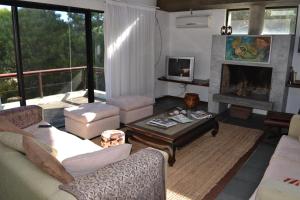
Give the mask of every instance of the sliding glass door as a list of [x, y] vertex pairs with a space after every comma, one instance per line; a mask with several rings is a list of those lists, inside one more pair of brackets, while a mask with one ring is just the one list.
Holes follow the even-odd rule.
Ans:
[[5, 5], [0, 5], [0, 96], [1, 100], [0, 109], [5, 109], [22, 105], [38, 105], [42, 107], [46, 110], [59, 110], [58, 114], [54, 112], [49, 115], [55, 118], [59, 117], [63, 119], [62, 108], [95, 101], [94, 96], [98, 101], [105, 97], [104, 64], [104, 42], [103, 23], [104, 17], [103, 13], [81, 9], [24, 2], [14, 1]]
[[[20, 37], [21, 44], [24, 78], [24, 84], [27, 101], [27, 104], [35, 104], [39, 101], [35, 98], [42, 98], [47, 97], [46, 101], [40, 102], [40, 104], [51, 101], [63, 101], [67, 103], [77, 97], [83, 97], [86, 92], [86, 70], [87, 66], [86, 62], [85, 21], [85, 14], [51, 10], [26, 8], [18, 8], [19, 17]], [[68, 98], [70, 96], [75, 98]]]

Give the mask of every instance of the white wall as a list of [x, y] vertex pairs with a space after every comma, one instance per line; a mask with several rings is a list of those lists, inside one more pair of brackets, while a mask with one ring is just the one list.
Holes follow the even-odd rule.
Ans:
[[[220, 33], [221, 26], [225, 24], [226, 10], [222, 9], [214, 10], [194, 11], [193, 14], [196, 15], [210, 15], [210, 23], [209, 28], [176, 28], [175, 21], [177, 16], [181, 16], [190, 15], [190, 12], [178, 12], [168, 13], [169, 17], [169, 25], [168, 23], [169, 35], [167, 39], [168, 40], [164, 40], [164, 45], [167, 45], [169, 49], [166, 55], [173, 56], [191, 56], [195, 57], [195, 65], [194, 78], [199, 79], [209, 79], [210, 69], [211, 49], [212, 39], [212, 35]], [[165, 84], [167, 88], [167, 93], [160, 95], [184, 96], [185, 90], [182, 84], [162, 82], [159, 84]], [[199, 93], [201, 101], [208, 101], [208, 87], [203, 87], [188, 85], [185, 92], [192, 92]], [[165, 70], [165, 55], [163, 61], [160, 65], [160, 70]]]
[[[289, 88], [289, 89], [286, 112], [291, 113], [297, 113], [300, 108], [300, 88]], [[295, 71], [298, 72], [298, 76], [297, 79], [300, 79], [300, 53], [298, 53], [298, 49], [300, 33], [300, 4], [298, 8], [299, 12], [297, 22], [297, 26], [295, 44], [293, 59], [293, 64], [292, 64]]]

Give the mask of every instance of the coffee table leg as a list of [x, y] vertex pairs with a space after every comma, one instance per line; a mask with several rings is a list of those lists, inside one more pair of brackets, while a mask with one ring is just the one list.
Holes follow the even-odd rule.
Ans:
[[176, 147], [173, 145], [171, 145], [168, 149], [168, 153], [169, 157], [168, 162], [170, 166], [174, 166], [172, 165], [174, 164], [176, 160], [175, 157]]
[[212, 132], [211, 132], [213, 137], [215, 137], [217, 134], [219, 130], [219, 124], [217, 120], [215, 120], [214, 123], [213, 127], [214, 125]]

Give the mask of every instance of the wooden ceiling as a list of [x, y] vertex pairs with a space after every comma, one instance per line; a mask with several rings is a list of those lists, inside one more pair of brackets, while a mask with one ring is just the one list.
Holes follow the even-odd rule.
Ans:
[[221, 8], [229, 9], [246, 8], [253, 4], [263, 4], [267, 6], [273, 7], [292, 6], [297, 6], [300, 4], [300, 0], [158, 0], [157, 5], [162, 10], [169, 11], [167, 12], [187, 11], [191, 9], [194, 10], [215, 9], [223, 9]]

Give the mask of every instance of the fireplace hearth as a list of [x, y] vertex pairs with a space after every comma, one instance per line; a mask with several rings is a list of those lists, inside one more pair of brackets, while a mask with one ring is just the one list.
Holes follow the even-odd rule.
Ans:
[[270, 92], [271, 88], [272, 72], [272, 68], [268, 67], [258, 67], [246, 65], [242, 65], [222, 64], [222, 76], [221, 81], [220, 94], [224, 95], [233, 96], [250, 99], [262, 101], [269, 101]]

